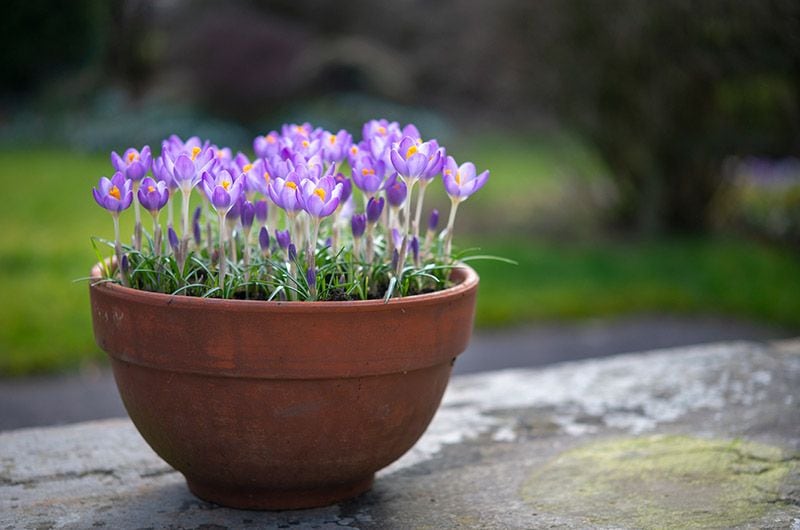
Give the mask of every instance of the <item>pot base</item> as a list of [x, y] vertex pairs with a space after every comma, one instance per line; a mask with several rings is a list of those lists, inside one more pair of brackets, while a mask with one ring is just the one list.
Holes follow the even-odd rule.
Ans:
[[324, 488], [300, 490], [280, 490], [225, 488], [218, 485], [201, 483], [186, 478], [187, 485], [190, 491], [200, 499], [231, 508], [254, 510], [288, 510], [312, 508], [326, 506], [360, 495], [372, 487], [374, 480], [374, 474], [358, 481], [344, 484], [333, 485]]

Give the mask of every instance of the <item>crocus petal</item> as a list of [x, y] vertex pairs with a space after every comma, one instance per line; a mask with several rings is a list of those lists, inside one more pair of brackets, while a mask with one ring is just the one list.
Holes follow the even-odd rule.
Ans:
[[187, 155], [180, 155], [175, 162], [174, 169], [174, 174], [177, 180], [182, 183], [190, 181], [194, 178], [196, 172], [194, 163], [192, 161]]
[[390, 154], [391, 161], [394, 168], [399, 174], [404, 176], [408, 175], [408, 168], [405, 159], [399, 154], [397, 150], [392, 150]]
[[416, 153], [409, 157], [406, 161], [407, 173], [400, 173], [401, 175], [414, 178], [420, 176], [427, 166], [428, 160], [427, 156], [422, 153]]
[[116, 171], [124, 171], [126, 167], [126, 163], [124, 161], [115, 151], [112, 151], [111, 156], [111, 162]]
[[227, 211], [232, 204], [231, 197], [227, 190], [221, 186], [216, 186], [213, 191], [211, 198], [211, 202], [214, 207], [219, 211], [227, 212]]

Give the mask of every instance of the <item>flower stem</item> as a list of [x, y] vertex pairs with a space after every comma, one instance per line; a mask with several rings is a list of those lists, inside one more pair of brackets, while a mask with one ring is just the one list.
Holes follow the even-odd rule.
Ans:
[[219, 262], [218, 267], [219, 287], [221, 291], [221, 297], [224, 298], [224, 292], [226, 268], [225, 245], [225, 234], [226, 228], [225, 217], [225, 213], [222, 212], [218, 214], [219, 220]]
[[453, 199], [451, 201], [451, 206], [448, 223], [446, 230], [444, 249], [444, 258], [447, 263], [451, 263], [452, 238], [457, 209], [460, 201]]
[[[307, 266], [309, 270], [316, 266], [315, 253], [321, 219], [315, 217], [312, 219], [311, 236], [308, 242], [307, 261]], [[310, 301], [316, 300], [317, 294], [316, 281], [314, 284], [309, 286]]]
[[128, 283], [127, 277], [122, 268], [122, 260], [123, 254], [120, 239], [119, 215], [115, 213], [112, 216], [114, 225], [115, 241], [115, 251], [117, 266], [122, 284], [127, 287]]
[[419, 228], [423, 206], [425, 191], [427, 187], [428, 181], [424, 180], [420, 180], [420, 188], [418, 193], [416, 207], [415, 216], [413, 224], [413, 228], [414, 236], [419, 238]]
[[132, 189], [135, 218], [134, 239], [134, 247], [137, 251], [141, 251], [142, 235], [142, 229], [140, 208], [140, 204], [138, 198], [138, 190], [140, 186], [140, 181], [133, 181]]
[[182, 233], [183, 239], [187, 239], [190, 237], [189, 232], [189, 210], [190, 202], [191, 190], [182, 190]]

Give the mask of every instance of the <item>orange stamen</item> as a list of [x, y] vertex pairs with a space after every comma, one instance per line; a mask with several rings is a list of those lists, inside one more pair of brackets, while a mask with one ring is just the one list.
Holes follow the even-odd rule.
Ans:
[[293, 182], [291, 181], [287, 181], [285, 184], [285, 186], [295, 190], [297, 189], [297, 185]]
[[404, 158], [408, 159], [414, 154], [418, 153], [418, 149], [416, 145], [412, 145], [407, 151]]
[[119, 188], [116, 186], [112, 186], [112, 187], [109, 191], [109, 195], [113, 197], [117, 200], [121, 200], [121, 194]]
[[325, 201], [326, 197], [326, 193], [324, 189], [320, 188], [318, 188], [314, 190], [314, 194], [318, 196], [322, 201]]
[[201, 148], [196, 146], [192, 148], [191, 156], [191, 160], [194, 161], [199, 153], [200, 153], [202, 149]]
[[252, 169], [253, 165], [251, 164], [246, 164], [242, 169], [243, 173], [247, 173], [248, 172]]

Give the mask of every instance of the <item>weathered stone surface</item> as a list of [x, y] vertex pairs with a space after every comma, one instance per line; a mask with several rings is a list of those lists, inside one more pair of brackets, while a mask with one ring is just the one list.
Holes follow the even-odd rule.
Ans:
[[144, 443], [128, 420], [110, 420], [53, 428], [23, 430], [0, 434], [0, 528], [503, 528], [731, 528], [800, 528], [800, 341], [785, 341], [768, 346], [749, 343], [733, 343], [662, 351], [560, 365], [542, 370], [515, 370], [455, 377], [435, 420], [421, 441], [402, 459], [379, 474], [374, 489], [360, 498], [328, 508], [293, 512], [250, 512], [225, 509], [197, 500], [187, 490], [180, 475], [161, 462]]

